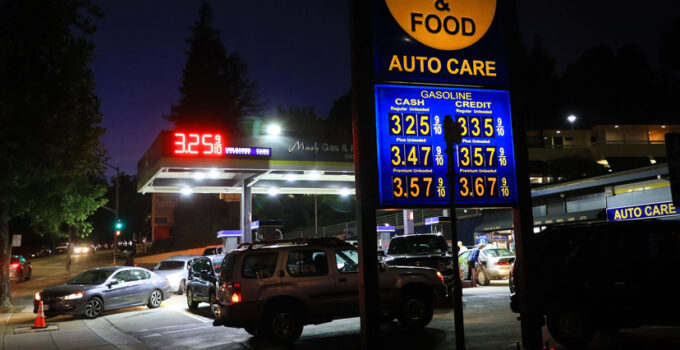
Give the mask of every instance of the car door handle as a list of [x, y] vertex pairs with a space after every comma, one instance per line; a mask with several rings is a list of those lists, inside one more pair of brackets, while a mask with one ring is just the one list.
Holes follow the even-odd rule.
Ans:
[[340, 282], [347, 282], [347, 278], [341, 278], [337, 281]]

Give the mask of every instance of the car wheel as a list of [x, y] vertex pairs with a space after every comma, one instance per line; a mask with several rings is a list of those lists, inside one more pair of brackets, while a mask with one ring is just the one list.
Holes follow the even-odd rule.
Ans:
[[161, 305], [163, 298], [162, 292], [160, 290], [156, 289], [151, 292], [151, 293], [149, 297], [147, 306], [151, 309], [157, 308]]
[[399, 323], [404, 326], [411, 329], [416, 329], [423, 328], [429, 324], [433, 316], [433, 307], [431, 298], [428, 298], [422, 295], [418, 295], [414, 293], [408, 295], [402, 300], [400, 310], [399, 319]]
[[97, 317], [102, 313], [103, 309], [103, 303], [101, 299], [97, 297], [94, 297], [87, 301], [85, 305], [84, 312], [84, 316], [89, 319], [93, 319]]
[[209, 294], [209, 298], [210, 310], [212, 315], [214, 319], [219, 319], [220, 315], [220, 311], [219, 306], [216, 299], [215, 294], [212, 290]]
[[176, 292], [180, 295], [184, 294], [186, 287], [186, 282], [185, 280], [181, 280], [179, 284], [178, 291]]
[[292, 307], [276, 307], [269, 310], [265, 315], [264, 321], [265, 331], [268, 339], [273, 342], [280, 345], [289, 345], [293, 343], [298, 339], [302, 332], [303, 326], [301, 317], [297, 311]]
[[552, 311], [547, 315], [547, 328], [554, 339], [561, 344], [571, 347], [582, 348], [594, 338], [595, 332], [593, 325], [587, 312], [578, 308], [565, 308]]
[[196, 310], [198, 306], [199, 303], [193, 300], [193, 293], [191, 289], [192, 288], [187, 288], [186, 294], [187, 298], [187, 304], [189, 309], [192, 310]]
[[478, 284], [482, 286], [486, 286], [490, 285], [490, 280], [488, 277], [487, 273], [483, 270], [480, 269], [477, 273], [477, 284]]

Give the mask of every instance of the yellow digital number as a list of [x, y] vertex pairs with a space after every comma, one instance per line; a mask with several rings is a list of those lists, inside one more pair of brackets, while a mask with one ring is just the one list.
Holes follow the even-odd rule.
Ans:
[[416, 198], [419, 197], [420, 193], [420, 187], [418, 183], [418, 177], [411, 177], [410, 180], [409, 189], [410, 189], [409, 193], [412, 198]]
[[403, 196], [404, 194], [403, 186], [403, 182], [401, 178], [397, 177], [393, 177], [393, 194], [395, 198], [399, 198]]
[[405, 124], [409, 124], [406, 128], [405, 133], [407, 135], [416, 135], [416, 131], [414, 128], [416, 124], [416, 119], [414, 115], [406, 115], [405, 120]]
[[484, 121], [484, 135], [487, 137], [493, 137], [493, 118], [485, 118]]
[[469, 184], [467, 178], [463, 177], [459, 177], [459, 193], [462, 197], [466, 197], [470, 195], [471, 193], [470, 189], [469, 188]]
[[480, 136], [481, 132], [480, 126], [480, 122], [479, 118], [473, 117], [474, 118], [470, 118], [470, 123], [472, 127], [472, 128], [471, 132], [472, 136], [476, 137]]
[[396, 145], [392, 145], [392, 148], [390, 148], [390, 152], [392, 155], [392, 166], [398, 166], [402, 165], [401, 162], [401, 147], [400, 147]]
[[461, 136], [465, 137], [466, 136], [467, 136], [468, 131], [466, 118], [461, 116], [461, 117], [458, 118], [458, 122], [461, 126]]
[[485, 190], [484, 185], [484, 178], [482, 177], [477, 177], [476, 179], [475, 177], [474, 183], [475, 193], [477, 197], [483, 197], [484, 195]]
[[496, 188], [497, 178], [495, 177], [489, 176], [491, 177], [487, 177], [487, 183], [489, 187], [488, 195], [491, 196], [496, 196]]
[[[428, 162], [431, 151], [431, 146], [423, 146], [421, 147], [421, 151], [422, 165], [425, 166], [429, 166]], [[422, 154], [425, 153], [424, 155]]]
[[433, 179], [432, 177], [423, 177], [422, 179], [425, 184], [425, 196], [427, 197], [431, 197], [431, 186]]
[[495, 147], [486, 147], [486, 151], [488, 154], [488, 161], [487, 165], [488, 167], [492, 167], [495, 166], [494, 160], [495, 158]]
[[460, 158], [460, 166], [463, 167], [469, 167], [471, 159], [470, 158], [470, 153], [469, 148], [465, 147], [460, 147], [460, 152], [459, 150]]
[[419, 135], [422, 136], [429, 136], [430, 132], [430, 125], [429, 121], [430, 117], [429, 115], [422, 115], [420, 116], [419, 125]]
[[417, 146], [409, 146], [411, 147], [407, 157], [407, 161], [408, 161], [412, 164], [410, 165], [416, 166], [418, 163], [417, 150]]
[[395, 115], [390, 116], [392, 117], [390, 118], [393, 123], [393, 125], [390, 130], [393, 135], [401, 135], [402, 131], [401, 120], [400, 116], [395, 114]]
[[478, 167], [483, 166], [484, 162], [483, 153], [483, 149], [478, 147], [474, 147], [476, 148], [473, 148], [474, 156], [474, 165]]

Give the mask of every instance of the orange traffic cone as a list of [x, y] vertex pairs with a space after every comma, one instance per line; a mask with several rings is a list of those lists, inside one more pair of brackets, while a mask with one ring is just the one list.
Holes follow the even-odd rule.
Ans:
[[39, 302], [39, 306], [37, 315], [34, 326], [31, 328], [46, 328], [45, 318], [43, 308], [43, 302], [41, 299]]

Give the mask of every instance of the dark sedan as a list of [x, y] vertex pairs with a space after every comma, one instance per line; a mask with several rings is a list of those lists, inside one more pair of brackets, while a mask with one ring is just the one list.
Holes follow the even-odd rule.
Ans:
[[37, 312], [39, 301], [43, 300], [45, 316], [53, 316], [59, 314], [72, 314], [96, 319], [103, 311], [142, 305], [146, 305], [150, 308], [157, 308], [163, 300], [168, 299], [172, 294], [168, 281], [152, 272], [143, 268], [125, 267], [118, 266], [93, 269], [81, 273], [67, 283], [46, 289], [35, 295], [34, 312]]

